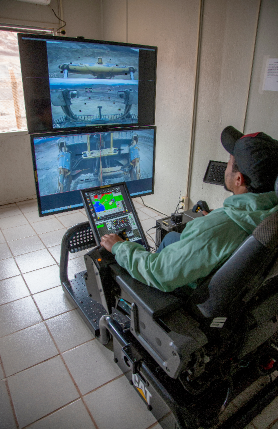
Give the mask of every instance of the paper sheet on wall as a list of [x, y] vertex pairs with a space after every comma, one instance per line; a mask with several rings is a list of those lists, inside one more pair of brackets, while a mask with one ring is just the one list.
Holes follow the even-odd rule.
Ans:
[[266, 64], [265, 76], [264, 81], [263, 90], [274, 91], [278, 91], [278, 58], [269, 58]]

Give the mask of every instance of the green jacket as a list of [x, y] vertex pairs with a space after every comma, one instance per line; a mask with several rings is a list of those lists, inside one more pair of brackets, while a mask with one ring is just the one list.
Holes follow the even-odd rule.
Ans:
[[180, 241], [167, 246], [159, 254], [147, 252], [144, 247], [136, 243], [126, 242], [119, 242], [113, 245], [112, 251], [118, 263], [129, 272], [131, 276], [144, 283], [166, 292], [170, 292], [179, 287], [186, 285], [195, 288], [198, 280], [207, 276], [216, 267], [222, 265], [262, 220], [278, 209], [278, 199], [274, 192], [259, 194], [247, 193], [228, 197], [224, 202], [223, 207], [215, 210], [206, 216], [197, 218], [189, 222], [181, 234]]

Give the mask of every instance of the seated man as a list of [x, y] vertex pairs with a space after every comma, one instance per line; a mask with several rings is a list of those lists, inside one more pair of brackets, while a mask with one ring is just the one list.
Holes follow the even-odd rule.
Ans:
[[231, 191], [233, 195], [224, 200], [223, 207], [212, 211], [207, 215], [190, 221], [181, 234], [175, 233], [170, 233], [166, 235], [157, 253], [151, 253], [146, 251], [143, 246], [123, 240], [115, 234], [102, 236], [101, 245], [114, 254], [117, 262], [130, 273], [132, 277], [148, 285], [169, 293], [179, 287], [184, 286], [195, 289], [201, 279], [207, 276], [215, 269], [223, 264], [263, 219], [278, 210], [278, 199], [274, 191], [275, 180], [278, 174], [278, 142], [262, 132], [256, 134], [244, 135], [231, 126], [223, 130], [221, 137], [222, 146], [231, 154], [225, 173], [225, 189]]

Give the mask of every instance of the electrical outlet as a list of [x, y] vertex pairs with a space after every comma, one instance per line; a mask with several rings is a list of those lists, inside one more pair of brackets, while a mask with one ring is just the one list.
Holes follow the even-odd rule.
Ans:
[[180, 209], [185, 210], [186, 210], [186, 206], [188, 198], [184, 196], [182, 196], [181, 199], [180, 205]]

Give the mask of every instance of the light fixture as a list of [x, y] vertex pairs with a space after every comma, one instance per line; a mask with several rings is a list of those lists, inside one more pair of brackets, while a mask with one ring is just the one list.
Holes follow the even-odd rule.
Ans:
[[49, 5], [51, 1], [52, 0], [17, 0], [19, 1], [31, 3], [41, 5]]

